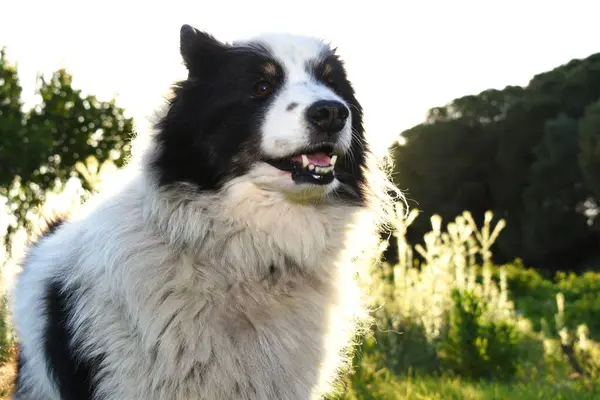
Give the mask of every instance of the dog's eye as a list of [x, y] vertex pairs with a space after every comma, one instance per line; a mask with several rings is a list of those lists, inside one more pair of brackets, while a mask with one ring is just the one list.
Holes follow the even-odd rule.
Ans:
[[330, 78], [327, 78], [325, 81], [326, 83], [331, 89], [336, 90], [337, 90], [338, 87], [334, 79]]
[[268, 82], [264, 81], [260, 81], [255, 85], [254, 90], [256, 96], [262, 97], [267, 96], [273, 92], [273, 85], [272, 85]]

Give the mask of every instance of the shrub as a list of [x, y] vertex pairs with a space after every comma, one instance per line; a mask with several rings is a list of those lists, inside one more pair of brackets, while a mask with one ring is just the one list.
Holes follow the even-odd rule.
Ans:
[[570, 273], [559, 272], [556, 276], [556, 291], [563, 294], [568, 305], [565, 309], [564, 316], [564, 323], [569, 329], [574, 330], [583, 322], [586, 322], [590, 337], [600, 339], [600, 295], [600, 273], [592, 272], [587, 272], [581, 275]]
[[542, 320], [550, 321], [556, 312], [556, 305], [554, 300], [556, 293], [556, 288], [552, 281], [543, 277], [539, 272], [532, 268], [526, 268], [519, 259], [513, 263], [505, 265], [501, 267], [506, 272], [507, 278], [507, 283], [510, 289], [511, 297], [514, 302], [516, 312], [521, 315], [531, 320], [534, 330], [539, 332], [542, 328]]
[[519, 346], [517, 330], [513, 325], [505, 321], [494, 321], [486, 320], [484, 316], [486, 306], [476, 294], [470, 291], [461, 292], [455, 289], [452, 294], [454, 305], [451, 315], [451, 323], [448, 335], [439, 345], [440, 356], [449, 370], [464, 377], [475, 379], [481, 378], [510, 379], [516, 374], [519, 361]]
[[[558, 272], [553, 279], [548, 279], [532, 268], [525, 268], [518, 259], [513, 263], [503, 266], [495, 271], [494, 275], [498, 280], [501, 269], [506, 271], [508, 285], [517, 313], [531, 320], [534, 330], [538, 332], [542, 330], [542, 321], [551, 322], [558, 310], [555, 300], [557, 294], [562, 292], [568, 305], [564, 314], [564, 323], [571, 330], [575, 330], [584, 320], [588, 326], [590, 338], [600, 339], [600, 288], [600, 273], [590, 271], [580, 275], [573, 273]], [[559, 335], [553, 323], [545, 328], [551, 336]]]
[[[491, 224], [494, 215], [486, 213], [483, 227], [479, 229], [470, 214], [466, 212], [447, 225], [447, 231], [442, 231], [442, 220], [437, 216], [431, 217], [432, 229], [424, 238], [425, 245], [412, 247], [405, 239], [406, 230], [419, 214], [413, 210], [406, 220], [399, 218], [397, 233], [399, 261], [398, 265], [383, 264], [375, 267], [368, 281], [374, 304], [373, 316], [377, 322], [370, 337], [366, 338], [359, 354], [355, 360], [357, 364], [369, 358], [377, 370], [388, 370], [396, 374], [440, 372], [442, 363], [441, 353], [447, 352], [444, 363], [460, 360], [454, 371], [474, 376], [473, 371], [478, 370], [485, 375], [511, 376], [515, 373], [516, 341], [514, 325], [517, 321], [512, 303], [508, 300], [507, 274], [501, 270], [498, 280], [494, 280], [491, 263], [491, 247], [504, 225], [502, 220], [494, 228]], [[415, 251], [421, 255], [422, 262], [417, 262], [413, 256]], [[477, 364], [472, 368], [467, 365], [471, 360]]]

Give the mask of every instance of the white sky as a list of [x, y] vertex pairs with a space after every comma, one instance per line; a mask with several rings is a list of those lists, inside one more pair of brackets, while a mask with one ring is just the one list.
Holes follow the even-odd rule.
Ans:
[[574, 58], [581, 58], [600, 51], [600, 0], [539, 1], [527, 0], [487, 1], [483, 0], [391, 1], [341, 1], [325, 0], [265, 1], [253, 0], [165, 1], [155, 5], [149, 0], [136, 6], [133, 1], [3, 0], [0, 9], [0, 46], [7, 46], [10, 60], [17, 61], [27, 100], [33, 103], [36, 73], [48, 73], [65, 66], [74, 76], [74, 85], [105, 100], [117, 94], [117, 101], [135, 118], [140, 130], [146, 129], [145, 118], [151, 114], [172, 82], [184, 76], [178, 52], [179, 27], [186, 22], [227, 42], [269, 31], [284, 31], [322, 37], [338, 46], [365, 110], [366, 126], [372, 142], [380, 149], [402, 130], [422, 121], [428, 108], [446, 103], [456, 97], [513, 84], [525, 85], [534, 74], [553, 68]]

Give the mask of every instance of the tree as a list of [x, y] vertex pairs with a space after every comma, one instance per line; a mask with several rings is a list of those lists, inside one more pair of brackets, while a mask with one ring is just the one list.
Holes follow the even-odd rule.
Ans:
[[531, 262], [536, 265], [546, 263], [550, 260], [561, 264], [578, 263], [582, 248], [594, 246], [596, 233], [588, 224], [588, 218], [583, 211], [583, 204], [591, 197], [591, 193], [585, 184], [577, 161], [579, 149], [578, 121], [562, 114], [556, 118], [547, 122], [542, 140], [534, 150], [534, 160], [530, 168], [528, 187], [524, 191], [524, 212], [521, 219], [523, 247]]
[[485, 124], [495, 122], [504, 119], [508, 110], [518, 101], [523, 97], [524, 89], [518, 86], [509, 86], [502, 90], [492, 89], [484, 91], [477, 95], [469, 95], [456, 99], [449, 104], [443, 107], [435, 107], [428, 112], [427, 121], [429, 123], [461, 119], [462, 120], [470, 120], [471, 124], [476, 123]]
[[[396, 185], [404, 190], [410, 205], [423, 211], [428, 215], [439, 214], [445, 220], [450, 220], [456, 215], [468, 209], [477, 219], [481, 218], [490, 205], [488, 179], [490, 150], [494, 148], [491, 142], [493, 138], [482, 130], [479, 123], [469, 124], [462, 120], [448, 120], [432, 124], [421, 124], [403, 133], [405, 144], [393, 146], [394, 168], [393, 177]], [[428, 218], [424, 218], [410, 227], [408, 234], [410, 240], [421, 238], [428, 229]]]
[[4, 49], [0, 49], [0, 185], [4, 186], [12, 180], [13, 176], [12, 171], [13, 167], [11, 162], [14, 157], [15, 145], [16, 142], [23, 139], [22, 125], [24, 117], [22, 110], [21, 97], [22, 89], [19, 83], [17, 72], [15, 67], [7, 63]]
[[[573, 264], [591, 257], [600, 235], [597, 228], [581, 210], [595, 203], [589, 188], [598, 182], [598, 121], [586, 107], [600, 98], [600, 53], [581, 60], [575, 60], [534, 77], [526, 87], [509, 86], [501, 90], [489, 89], [478, 94], [460, 97], [445, 106], [432, 108], [425, 122], [403, 132], [404, 144], [392, 147], [395, 166], [394, 181], [427, 217], [438, 213], [447, 219], [466, 209], [472, 210], [476, 219], [482, 218], [482, 212], [488, 209], [507, 221], [507, 229], [496, 245], [495, 262], [503, 263], [520, 256], [526, 263], [535, 262], [537, 266], [551, 268], [574, 268]], [[427, 226], [415, 224], [407, 236], [411, 239], [421, 238]], [[582, 133], [581, 146], [577, 146], [578, 134], [577, 121], [589, 113]], [[572, 233], [572, 239], [557, 243], [550, 238], [553, 231], [559, 238]], [[577, 158], [584, 174], [579, 171]]]
[[27, 210], [43, 201], [45, 191], [54, 187], [57, 181], [63, 181], [76, 174], [74, 167], [76, 162], [92, 154], [101, 162], [110, 158], [120, 167], [130, 152], [130, 141], [133, 130], [133, 120], [124, 116], [124, 110], [116, 106], [115, 101], [103, 102], [92, 96], [83, 96], [80, 90], [73, 88], [71, 75], [63, 69], [57, 71], [48, 79], [38, 77], [37, 92], [41, 98], [41, 104], [24, 113], [16, 67], [8, 62], [4, 53], [0, 52], [0, 173], [0, 195], [8, 197], [11, 207], [15, 211], [19, 224], [25, 224]]
[[599, 100], [587, 107], [583, 118], [580, 121], [579, 129], [580, 129], [580, 144], [579, 164], [581, 168], [583, 176], [587, 184], [594, 193], [596, 201], [600, 200], [600, 100]]

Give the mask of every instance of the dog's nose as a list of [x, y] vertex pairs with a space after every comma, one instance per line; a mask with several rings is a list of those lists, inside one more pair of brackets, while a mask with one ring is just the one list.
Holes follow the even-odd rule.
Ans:
[[349, 110], [344, 104], [338, 101], [324, 100], [320, 100], [307, 107], [306, 114], [308, 121], [320, 130], [319, 131], [327, 134], [330, 136], [339, 132], [342, 130], [349, 115]]

